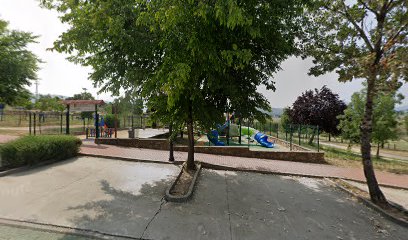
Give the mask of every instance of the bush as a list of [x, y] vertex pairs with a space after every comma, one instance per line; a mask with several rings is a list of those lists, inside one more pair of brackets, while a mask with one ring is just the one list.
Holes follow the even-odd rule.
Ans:
[[[106, 124], [108, 128], [114, 128], [115, 126], [115, 115], [113, 114], [108, 114], [104, 116], [104, 118], [105, 124]], [[119, 129], [120, 125], [120, 121], [118, 117], [117, 122], [117, 126]]]
[[81, 140], [73, 136], [26, 136], [2, 145], [0, 149], [0, 153], [3, 165], [6, 166], [15, 167], [25, 165], [30, 165], [49, 160], [64, 160], [78, 155], [80, 146], [83, 142]]

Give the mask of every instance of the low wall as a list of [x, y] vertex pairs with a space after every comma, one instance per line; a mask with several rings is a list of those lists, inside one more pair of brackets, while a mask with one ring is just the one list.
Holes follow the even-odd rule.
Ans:
[[168, 150], [169, 148], [168, 140], [166, 139], [155, 139], [151, 138], [141, 139], [136, 139], [116, 138], [118, 139], [112, 138], [99, 138], [94, 140], [96, 144], [101, 144], [114, 145], [127, 147], [142, 148], [151, 149], [164, 150]]
[[[284, 146], [289, 149], [290, 149], [290, 142], [271, 136], [268, 136], [268, 138], [270, 138], [274, 140], [276, 144], [283, 146]], [[312, 150], [306, 147], [305, 147], [295, 144], [292, 141], [292, 151], [312, 151]]]
[[[195, 152], [200, 153], [231, 156], [266, 159], [279, 160], [314, 163], [327, 163], [324, 159], [324, 152], [304, 151], [257, 151], [251, 150], [247, 147], [235, 146], [195, 146]], [[163, 150], [169, 150], [169, 145], [167, 139], [95, 139], [95, 144], [104, 144], [140, 148]], [[188, 148], [187, 146], [175, 146], [173, 150], [187, 152]]]

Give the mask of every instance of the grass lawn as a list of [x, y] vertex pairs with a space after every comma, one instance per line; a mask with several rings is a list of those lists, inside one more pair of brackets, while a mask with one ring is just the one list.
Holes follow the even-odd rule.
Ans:
[[[361, 155], [353, 152], [336, 148], [324, 146], [320, 145], [320, 149], [325, 152], [325, 157], [326, 161], [333, 165], [339, 166], [354, 167], [361, 167], [362, 169]], [[408, 161], [406, 161], [395, 159], [391, 159], [377, 158], [374, 156], [372, 157], [374, 168], [378, 170], [401, 174], [408, 174]], [[317, 150], [317, 144], [307, 145], [311, 149]]]

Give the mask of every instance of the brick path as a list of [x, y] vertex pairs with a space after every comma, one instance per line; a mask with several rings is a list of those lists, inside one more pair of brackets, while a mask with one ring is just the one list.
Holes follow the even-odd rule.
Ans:
[[[315, 177], [336, 177], [350, 180], [361, 181], [365, 181], [363, 170], [359, 168], [347, 168], [321, 164], [304, 163], [284, 161], [238, 157], [214, 155], [209, 154], [195, 153], [196, 160], [212, 166], [216, 168], [222, 168], [226, 169], [276, 173], [308, 176]], [[168, 162], [168, 151], [154, 150], [149, 149], [129, 148], [107, 145], [97, 145], [90, 141], [85, 141], [81, 149], [81, 154], [86, 154], [100, 156], [115, 157], [131, 159], [146, 160], [156, 162]], [[376, 171], [376, 176], [381, 185], [399, 187], [408, 189], [408, 175], [402, 175], [378, 171]], [[187, 153], [183, 152], [176, 152], [174, 154], [176, 161], [181, 162], [187, 158]]]

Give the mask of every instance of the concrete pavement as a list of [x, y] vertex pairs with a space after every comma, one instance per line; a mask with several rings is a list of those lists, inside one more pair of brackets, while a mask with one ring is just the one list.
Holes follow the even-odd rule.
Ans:
[[140, 163], [85, 157], [78, 158], [0, 178], [0, 218], [16, 219], [37, 223], [52, 224], [80, 229], [136, 238], [151, 239], [329, 239], [406, 239], [408, 230], [383, 218], [374, 211], [351, 199], [349, 195], [330, 186], [324, 180], [228, 171], [203, 170], [192, 200], [186, 203], [166, 203], [163, 198], [165, 190], [179, 171], [179, 167], [167, 164]]
[[0, 240], [17, 240], [15, 239], [22, 240], [83, 240], [90, 239], [89, 237], [81, 236], [70, 234], [46, 231], [29, 228], [16, 227], [7, 225], [0, 225]]

